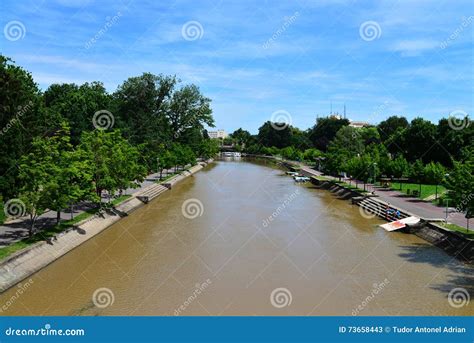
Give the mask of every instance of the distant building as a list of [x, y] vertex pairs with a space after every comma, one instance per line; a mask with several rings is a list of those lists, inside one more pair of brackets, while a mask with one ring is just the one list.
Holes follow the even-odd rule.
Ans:
[[366, 122], [358, 121], [350, 121], [349, 126], [356, 128], [360, 128], [368, 126], [370, 126], [370, 124]]
[[215, 131], [208, 131], [208, 134], [211, 139], [216, 139], [221, 138], [219, 139], [224, 139], [228, 137], [228, 134], [224, 131], [226, 130], [219, 130]]
[[[355, 121], [349, 120], [349, 126], [356, 128], [360, 128], [368, 126], [370, 126], [371, 125], [367, 122], [359, 121]], [[331, 114], [327, 116], [327, 118], [335, 120], [340, 120], [345, 119], [347, 118], [342, 116], [338, 113], [331, 113]], [[320, 117], [317, 117], [316, 122], [317, 124], [317, 119]]]

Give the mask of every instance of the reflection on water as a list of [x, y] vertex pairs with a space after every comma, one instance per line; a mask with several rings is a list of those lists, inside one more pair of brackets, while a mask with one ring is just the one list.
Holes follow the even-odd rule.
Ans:
[[[449, 304], [448, 295], [453, 288], [462, 288], [472, 296], [474, 282], [472, 269], [415, 236], [401, 233], [388, 233], [377, 227], [379, 220], [363, 218], [356, 207], [326, 191], [316, 189], [310, 184], [296, 184], [280, 170], [265, 162], [220, 161], [184, 181], [148, 205], [143, 207], [33, 276], [33, 283], [18, 296], [18, 286], [0, 296], [0, 304], [8, 304], [1, 314], [16, 315], [416, 315], [473, 315], [473, 302], [456, 307]], [[190, 199], [203, 205], [193, 217], [183, 215], [183, 203]]]

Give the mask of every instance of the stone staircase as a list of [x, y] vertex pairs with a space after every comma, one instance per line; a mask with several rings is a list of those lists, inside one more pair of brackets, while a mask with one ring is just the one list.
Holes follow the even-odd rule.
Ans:
[[164, 192], [168, 190], [168, 188], [160, 184], [156, 184], [148, 187], [135, 197], [145, 203], [147, 203], [157, 197]]
[[[356, 197], [351, 200], [366, 211], [374, 214], [385, 220], [389, 221], [393, 221], [405, 218], [411, 216], [410, 214], [398, 208], [391, 206], [388, 208], [392, 210], [387, 212], [387, 204], [384, 202], [379, 200], [374, 197]], [[400, 213], [400, 216], [396, 216], [397, 209]]]

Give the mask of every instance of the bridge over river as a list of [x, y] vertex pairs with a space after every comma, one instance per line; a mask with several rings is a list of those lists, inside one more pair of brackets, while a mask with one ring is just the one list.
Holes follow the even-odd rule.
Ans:
[[357, 207], [309, 184], [298, 184], [269, 162], [235, 161], [218, 161], [186, 180], [34, 275], [1, 295], [2, 315], [13, 315], [473, 315], [474, 302], [455, 303], [447, 296], [455, 289], [473, 297], [474, 283], [472, 266], [464, 264], [415, 236], [396, 232], [389, 233], [378, 227], [380, 220], [364, 218]]

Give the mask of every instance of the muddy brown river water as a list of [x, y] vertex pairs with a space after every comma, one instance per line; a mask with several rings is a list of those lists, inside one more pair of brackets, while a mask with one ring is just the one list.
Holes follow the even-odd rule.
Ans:
[[149, 204], [139, 209], [31, 277], [28, 287], [19, 294], [19, 290], [28, 280], [0, 295], [0, 304], [7, 304], [1, 315], [474, 315], [474, 298], [468, 303], [458, 296], [452, 301], [449, 294], [474, 296], [474, 269], [413, 235], [386, 232], [377, 226], [383, 221], [361, 217], [358, 208], [326, 191], [316, 189], [310, 184], [297, 184], [281, 170], [263, 162], [236, 161], [219, 161], [199, 172]]

